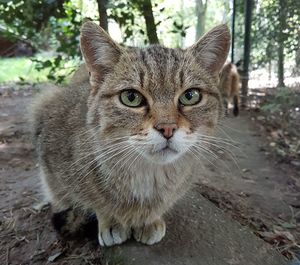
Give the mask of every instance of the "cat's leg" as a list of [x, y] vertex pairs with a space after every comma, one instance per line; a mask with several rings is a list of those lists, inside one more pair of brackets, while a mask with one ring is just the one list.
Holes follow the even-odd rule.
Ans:
[[224, 113], [226, 117], [228, 114], [228, 97], [229, 96], [225, 95], [224, 94], [223, 99]]
[[239, 114], [239, 99], [238, 95], [234, 95], [233, 98], [233, 112], [234, 116], [238, 116]]
[[39, 212], [41, 212], [44, 208], [48, 207], [53, 199], [53, 195], [49, 186], [46, 179], [46, 176], [42, 167], [40, 167], [40, 175], [39, 173], [40, 181], [40, 189], [42, 193], [40, 197], [41, 197], [39, 202], [36, 203], [31, 207], [35, 210]]
[[67, 238], [82, 238], [87, 237], [92, 239], [96, 238], [95, 234], [97, 233], [97, 222], [96, 217], [92, 212], [84, 211], [80, 208], [70, 208], [65, 210], [57, 212], [53, 212], [51, 220], [53, 225], [56, 230], [62, 237]]
[[103, 213], [101, 212], [97, 212], [96, 210], [96, 214], [98, 221], [98, 236], [99, 244], [102, 246], [110, 246], [123, 243], [124, 242], [131, 237], [131, 228], [118, 222], [113, 218], [109, 217], [104, 217]]
[[90, 219], [91, 214], [83, 211], [78, 207], [74, 207], [74, 204], [70, 196], [68, 191], [61, 185], [59, 185], [57, 179], [48, 171], [46, 167], [41, 167], [40, 172], [41, 186], [43, 194], [43, 199], [41, 204], [47, 204], [51, 206], [51, 211], [52, 215], [51, 220], [53, 225], [55, 229], [61, 236], [66, 237], [75, 237], [80, 234], [84, 234], [84, 228], [87, 223], [90, 223]]
[[160, 218], [155, 221], [150, 223], [151, 224], [145, 224], [142, 226], [133, 228], [133, 235], [136, 241], [149, 245], [152, 245], [159, 242], [165, 236], [166, 230], [166, 225], [163, 219]]
[[42, 194], [43, 194], [42, 204], [50, 204], [52, 209], [52, 212], [58, 212], [66, 210], [72, 207], [71, 201], [69, 198], [69, 194], [67, 190], [62, 187], [63, 186], [57, 183], [58, 182], [56, 178], [49, 173], [46, 167], [41, 167], [40, 170], [40, 177]]

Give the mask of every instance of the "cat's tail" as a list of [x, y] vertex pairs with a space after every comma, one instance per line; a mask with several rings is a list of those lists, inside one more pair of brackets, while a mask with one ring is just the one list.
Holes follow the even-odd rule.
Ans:
[[239, 99], [237, 95], [234, 95], [233, 100], [233, 112], [234, 116], [238, 116], [239, 114]]
[[86, 237], [92, 239], [96, 239], [98, 234], [97, 230], [98, 228], [97, 219], [95, 214], [87, 213], [81, 212], [83, 211], [76, 209], [70, 208], [65, 210], [58, 212], [53, 213], [51, 220], [54, 227], [58, 234], [64, 238], [71, 239], [76, 239], [76, 238], [80, 239]]

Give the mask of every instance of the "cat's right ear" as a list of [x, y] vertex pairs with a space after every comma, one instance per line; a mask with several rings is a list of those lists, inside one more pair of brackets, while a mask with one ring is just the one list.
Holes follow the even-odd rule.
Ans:
[[84, 23], [81, 29], [80, 39], [80, 43], [81, 51], [86, 63], [87, 68], [90, 73], [90, 82], [93, 92], [96, 92], [100, 86], [106, 74], [110, 72], [115, 67], [113, 66], [117, 63], [122, 52], [122, 47], [112, 40], [110, 36], [98, 25], [90, 21]]

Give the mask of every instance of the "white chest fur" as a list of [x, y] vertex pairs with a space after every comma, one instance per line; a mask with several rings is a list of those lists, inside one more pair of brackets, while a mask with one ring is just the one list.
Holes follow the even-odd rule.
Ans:
[[170, 197], [174, 191], [185, 182], [186, 176], [188, 173], [184, 166], [179, 162], [172, 163], [165, 165], [159, 165], [143, 160], [141, 160], [132, 164], [129, 169], [125, 167], [119, 168], [115, 167], [112, 172], [111, 168], [112, 164], [107, 164], [101, 169], [107, 172], [110, 172], [110, 176], [107, 180], [115, 185], [120, 192], [124, 191], [133, 198], [139, 201], [152, 200], [158, 196], [161, 197]]

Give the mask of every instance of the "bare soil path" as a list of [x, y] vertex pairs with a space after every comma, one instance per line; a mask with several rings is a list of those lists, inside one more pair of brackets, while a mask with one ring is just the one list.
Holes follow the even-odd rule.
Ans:
[[[267, 157], [260, 149], [264, 139], [256, 129], [247, 111], [237, 118], [228, 118], [223, 122], [221, 134], [224, 132], [237, 142], [239, 147], [230, 149], [236, 158], [232, 159], [223, 149], [218, 151], [218, 157], [206, 162], [208, 169], [194, 173], [200, 176], [201, 181], [167, 216], [168, 229], [166, 238], [158, 246], [146, 247], [132, 242], [106, 250], [100, 249], [95, 242], [84, 239], [77, 241], [65, 241], [58, 238], [50, 223], [50, 209], [38, 213], [31, 206], [39, 202], [38, 174], [36, 158], [29, 137], [28, 125], [26, 118], [27, 107], [37, 89], [24, 88], [20, 90], [2, 86], [0, 90], [0, 264], [87, 264], [146, 264], [189, 264], [212, 265], [239, 264], [243, 265], [260, 264], [284, 265], [284, 258], [271, 249], [269, 245], [259, 239], [257, 235], [274, 244], [267, 236], [280, 234], [288, 244], [293, 245], [294, 241], [299, 241], [299, 221], [295, 213], [300, 206], [300, 176], [297, 170], [284, 165], [278, 165]], [[226, 215], [211, 202], [227, 212]], [[244, 225], [240, 226], [232, 217]], [[282, 240], [277, 244], [281, 246]], [[210, 200], [204, 199], [202, 195]]]

